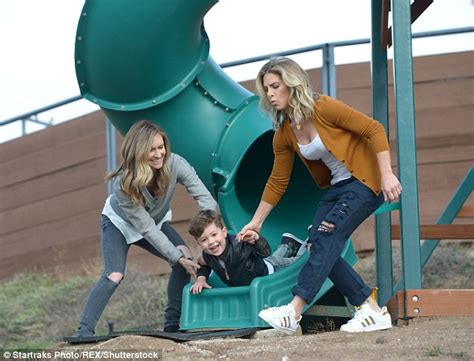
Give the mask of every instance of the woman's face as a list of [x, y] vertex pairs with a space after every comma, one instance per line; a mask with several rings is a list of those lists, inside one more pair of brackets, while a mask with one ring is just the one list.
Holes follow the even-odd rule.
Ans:
[[268, 73], [263, 76], [263, 87], [266, 93], [268, 99], [272, 106], [278, 111], [284, 110], [288, 107], [289, 95], [289, 89], [284, 83], [279, 75], [272, 73]]
[[158, 170], [163, 167], [164, 158], [166, 154], [166, 150], [163, 138], [160, 134], [155, 134], [153, 141], [152, 146], [149, 152], [148, 163], [152, 169]]

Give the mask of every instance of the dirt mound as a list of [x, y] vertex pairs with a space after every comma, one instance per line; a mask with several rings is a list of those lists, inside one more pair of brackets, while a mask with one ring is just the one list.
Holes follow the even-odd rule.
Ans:
[[312, 360], [336, 358], [340, 360], [410, 360], [436, 357], [437, 360], [473, 360], [474, 352], [472, 337], [474, 330], [474, 318], [466, 317], [454, 318], [422, 318], [413, 320], [406, 326], [398, 326], [386, 331], [363, 334], [349, 334], [337, 331], [300, 336], [250, 339], [218, 339], [207, 341], [195, 341], [184, 343], [176, 343], [172, 341], [150, 337], [136, 336], [122, 336], [102, 343], [77, 346], [63, 344], [57, 345], [57, 349], [70, 350], [123, 350], [160, 351], [164, 360], [271, 360]]

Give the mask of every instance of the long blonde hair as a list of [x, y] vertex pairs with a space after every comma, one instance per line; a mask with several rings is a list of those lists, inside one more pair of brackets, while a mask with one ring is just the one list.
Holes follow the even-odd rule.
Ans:
[[[137, 122], [130, 128], [125, 137], [121, 149], [121, 153], [123, 161], [118, 169], [106, 175], [105, 180], [109, 180], [121, 173], [120, 189], [137, 205], [144, 205], [144, 198], [142, 191], [142, 187], [149, 187], [153, 195], [163, 195], [169, 184], [170, 178], [170, 170], [167, 163], [171, 153], [170, 144], [168, 138], [165, 133], [159, 126], [148, 121], [143, 120]], [[158, 170], [151, 168], [148, 161], [154, 138], [156, 134], [160, 134], [163, 139], [166, 152], [163, 162], [163, 167]]]
[[[319, 94], [315, 93], [312, 89], [308, 75], [296, 62], [291, 59], [284, 57], [276, 57], [270, 59], [260, 70], [256, 79], [256, 86], [258, 94], [260, 97], [260, 105], [263, 110], [271, 114], [273, 118], [274, 127], [276, 128], [284, 121], [286, 114], [292, 122], [294, 120], [297, 125], [301, 125], [307, 119], [314, 117], [314, 101], [319, 98]], [[263, 83], [263, 76], [269, 73], [278, 75], [289, 89], [288, 109], [285, 111], [276, 111], [268, 99]]]

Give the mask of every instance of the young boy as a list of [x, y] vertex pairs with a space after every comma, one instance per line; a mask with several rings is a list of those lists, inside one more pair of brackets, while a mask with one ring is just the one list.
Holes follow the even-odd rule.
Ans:
[[305, 243], [290, 233], [283, 233], [282, 238], [282, 243], [273, 254], [267, 241], [255, 231], [248, 231], [245, 238], [239, 243], [234, 236], [227, 234], [227, 230], [218, 214], [211, 210], [202, 210], [191, 220], [189, 232], [197, 241], [203, 252], [199, 260], [201, 267], [197, 273], [197, 279], [190, 291], [194, 294], [199, 294], [203, 288], [212, 288], [207, 282], [211, 269], [219, 276], [223, 282], [230, 286], [239, 286], [250, 285], [253, 279], [273, 273], [295, 262], [305, 251]]

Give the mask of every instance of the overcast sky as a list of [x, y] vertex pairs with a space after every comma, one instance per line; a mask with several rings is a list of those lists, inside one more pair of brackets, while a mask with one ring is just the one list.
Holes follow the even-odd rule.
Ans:
[[[0, 121], [28, 112], [79, 94], [74, 68], [74, 42], [77, 22], [85, 0], [1, 0], [0, 5]], [[219, 63], [321, 43], [370, 37], [370, 0], [224, 0], [215, 5], [205, 18], [205, 26], [211, 42], [211, 56]], [[474, 26], [474, 11], [473, 0], [435, 0], [431, 7], [412, 25], [415, 32]], [[414, 55], [469, 50], [474, 49], [474, 34], [459, 36], [439, 37], [428, 40], [414, 40]], [[357, 48], [347, 48], [336, 51], [336, 63], [368, 61], [370, 57], [369, 45]], [[95, 110], [94, 106], [84, 100], [53, 114], [44, 114], [39, 118], [46, 121], [53, 117], [55, 123], [73, 115]], [[260, 66], [225, 70], [236, 80], [252, 78]], [[0, 143], [19, 135], [20, 124], [0, 127]], [[320, 55], [316, 53], [298, 60], [305, 67], [321, 66]], [[29, 124], [28, 131], [42, 128]]]

